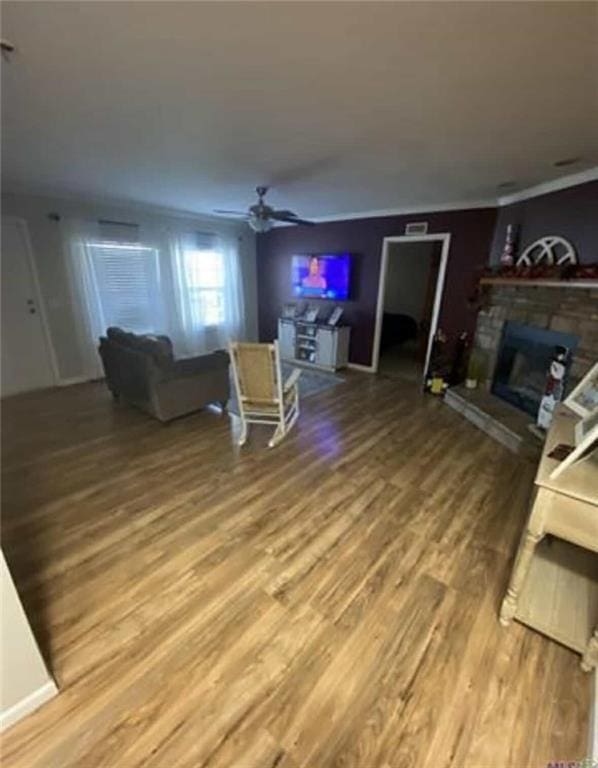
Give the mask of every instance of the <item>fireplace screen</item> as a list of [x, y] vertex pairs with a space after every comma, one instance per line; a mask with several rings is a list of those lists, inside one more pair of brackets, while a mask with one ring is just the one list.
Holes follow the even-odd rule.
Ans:
[[542, 329], [512, 322], [507, 322], [504, 327], [491, 392], [528, 413], [535, 418], [545, 389], [548, 369], [556, 347], [561, 346], [569, 350], [568, 362], [577, 346], [578, 339], [575, 335]]

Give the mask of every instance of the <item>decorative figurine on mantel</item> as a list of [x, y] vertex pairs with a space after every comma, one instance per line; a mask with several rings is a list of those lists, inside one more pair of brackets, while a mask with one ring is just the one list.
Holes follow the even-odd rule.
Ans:
[[505, 242], [500, 259], [500, 263], [501, 267], [512, 267], [514, 263], [515, 245], [516, 236], [515, 229], [513, 224], [508, 224], [507, 226]]
[[564, 379], [567, 367], [567, 359], [570, 351], [565, 347], [561, 346], [557, 346], [549, 367], [546, 384], [545, 393], [541, 400], [537, 417], [537, 426], [545, 430], [548, 430], [552, 421], [554, 410], [557, 404], [562, 400], [564, 387]]

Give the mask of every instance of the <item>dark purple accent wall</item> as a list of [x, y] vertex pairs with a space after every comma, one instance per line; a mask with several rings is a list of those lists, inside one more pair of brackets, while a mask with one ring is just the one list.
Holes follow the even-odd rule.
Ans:
[[[293, 226], [277, 228], [257, 237], [258, 295], [258, 314], [260, 339], [265, 342], [276, 338], [278, 321], [283, 303], [294, 300], [291, 285], [291, 255], [328, 252], [349, 252], [353, 255], [350, 301], [343, 302], [345, 312], [342, 320], [351, 326], [350, 362], [367, 366], [371, 364], [382, 245], [384, 237], [404, 235], [406, 222], [429, 221], [429, 234], [450, 232], [451, 240], [439, 325], [453, 341], [461, 330], [474, 331], [477, 311], [469, 307], [467, 300], [476, 286], [480, 271], [487, 265], [496, 219], [496, 210], [491, 208], [350, 220], [318, 224], [312, 227]], [[324, 302], [329, 308], [333, 302]]]
[[598, 263], [598, 180], [586, 183], [512, 204], [499, 209], [490, 260], [494, 264], [498, 262], [505, 242], [507, 224], [513, 224], [519, 226], [519, 252], [539, 238], [546, 235], [559, 235], [569, 240], [576, 249], [580, 263]]

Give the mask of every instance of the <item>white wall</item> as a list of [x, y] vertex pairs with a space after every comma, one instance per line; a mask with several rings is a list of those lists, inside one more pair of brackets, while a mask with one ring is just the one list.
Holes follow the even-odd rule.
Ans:
[[0, 647], [0, 728], [4, 729], [39, 706], [57, 693], [55, 684], [47, 670], [28, 622], [3, 555], [0, 551], [1, 628]]
[[75, 379], [81, 375], [82, 363], [74, 332], [75, 318], [63, 250], [61, 224], [49, 218], [48, 214], [56, 213], [65, 218], [71, 217], [124, 221], [142, 224], [146, 222], [165, 226], [176, 221], [179, 225], [237, 234], [240, 239], [241, 260], [245, 293], [246, 325], [249, 338], [257, 340], [257, 281], [255, 236], [246, 224], [207, 217], [203, 217], [139, 205], [7, 193], [2, 196], [2, 213], [24, 219], [28, 227], [41, 287], [42, 298], [44, 302], [61, 381]]
[[384, 312], [396, 313], [409, 315], [419, 322], [422, 318], [427, 285], [432, 256], [437, 246], [435, 242], [392, 243], [389, 248], [384, 304]]

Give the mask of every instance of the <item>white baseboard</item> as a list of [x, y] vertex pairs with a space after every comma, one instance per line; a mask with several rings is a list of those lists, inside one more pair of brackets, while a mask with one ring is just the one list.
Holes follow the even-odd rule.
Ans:
[[88, 377], [81, 376], [77, 377], [73, 377], [65, 379], [60, 379], [56, 385], [60, 387], [64, 387], [87, 382], [91, 380]]
[[0, 714], [0, 732], [4, 730], [35, 710], [52, 698], [58, 694], [58, 688], [53, 680], [48, 680], [44, 685], [5, 711]]
[[589, 735], [588, 744], [588, 752], [592, 765], [598, 764], [598, 668], [594, 668], [592, 675], [592, 687], [590, 713]]
[[361, 364], [349, 363], [346, 366], [350, 369], [356, 370], [369, 373], [374, 373], [376, 372], [372, 365], [366, 366]]

